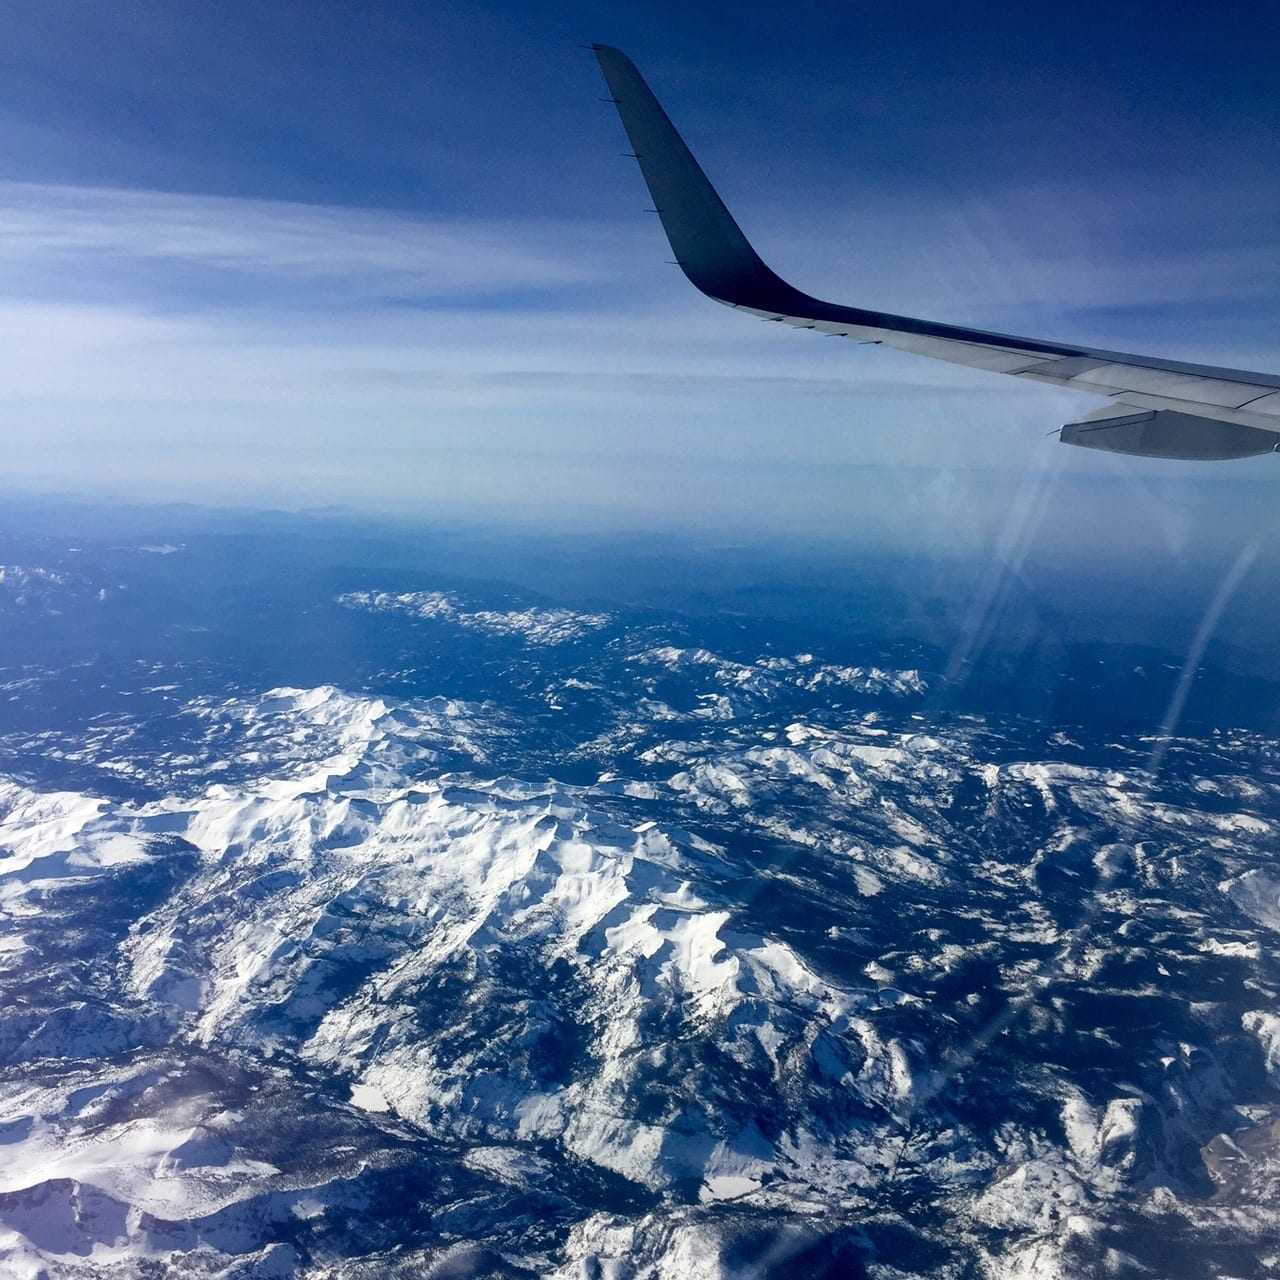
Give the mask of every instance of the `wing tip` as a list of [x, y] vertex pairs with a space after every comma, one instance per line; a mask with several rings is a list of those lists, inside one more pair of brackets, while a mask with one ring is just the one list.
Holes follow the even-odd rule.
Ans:
[[781, 280], [761, 261], [636, 66], [626, 54], [614, 47], [597, 43], [593, 46], [610, 92], [630, 142], [673, 252], [674, 259], [694, 286], [717, 301], [756, 309], [786, 312], [795, 301], [805, 297]]

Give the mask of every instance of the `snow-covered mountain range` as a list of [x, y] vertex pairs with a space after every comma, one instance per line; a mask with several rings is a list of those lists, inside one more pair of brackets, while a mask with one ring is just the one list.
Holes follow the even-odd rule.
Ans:
[[[450, 646], [501, 645], [481, 697], [395, 696], [364, 687], [195, 688], [188, 668], [127, 667], [125, 697], [83, 725], [6, 728], [0, 823], [0, 1263], [13, 1276], [847, 1276], [1260, 1275], [1280, 1263], [1275, 1134], [1280, 1123], [1280, 875], [1275, 869], [1280, 793], [1276, 743], [1243, 729], [1160, 742], [1138, 735], [1085, 743], [1064, 729], [944, 711], [929, 703], [930, 676], [869, 653], [861, 664], [741, 647], [731, 654], [623, 613], [371, 590], [334, 606], [370, 626], [437, 627]], [[9, 698], [48, 697], [30, 669]]]

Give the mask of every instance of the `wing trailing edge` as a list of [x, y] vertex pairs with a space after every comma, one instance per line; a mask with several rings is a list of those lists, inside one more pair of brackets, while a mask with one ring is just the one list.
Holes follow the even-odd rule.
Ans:
[[620, 50], [596, 43], [593, 47], [676, 260], [692, 284], [715, 301], [769, 320], [1112, 398], [1123, 408], [1105, 410], [1106, 418], [1067, 424], [1058, 435], [1062, 442], [1141, 456], [1209, 460], [1241, 457], [1280, 450], [1280, 376], [1214, 367], [995, 333], [826, 302], [800, 291], [773, 272], [756, 253], [634, 64]]

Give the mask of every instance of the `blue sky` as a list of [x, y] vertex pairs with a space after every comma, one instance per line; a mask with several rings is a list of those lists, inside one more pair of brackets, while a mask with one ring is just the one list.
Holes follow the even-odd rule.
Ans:
[[0, 389], [13, 487], [288, 506], [331, 503], [443, 518], [501, 515], [560, 523], [702, 524], [855, 533], [872, 527], [928, 540], [1005, 537], [1027, 494], [1072, 493], [1055, 519], [1078, 520], [1082, 474], [1132, 486], [1134, 510], [1154, 509], [1179, 484], [1213, 520], [1219, 493], [1233, 492], [1228, 514], [1270, 510], [1270, 458], [1211, 469], [1116, 461], [1061, 447], [1044, 433], [1099, 403], [1086, 397], [751, 323], [700, 298], [674, 271], [591, 56], [579, 43], [612, 42], [632, 54], [766, 259], [811, 293], [908, 314], [1241, 367], [1280, 370], [1280, 183], [1275, 182], [1280, 106], [1274, 72], [1280, 25], [1274, 6], [1041, 6], [613, 4], [19, 3], [8, 5], [0, 82]]

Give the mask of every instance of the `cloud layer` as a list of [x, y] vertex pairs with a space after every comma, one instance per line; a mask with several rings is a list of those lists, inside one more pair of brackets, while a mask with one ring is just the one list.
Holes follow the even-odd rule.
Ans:
[[[10, 433], [9, 482], [57, 489], [103, 487], [129, 495], [299, 504], [335, 501], [405, 510], [602, 519], [611, 511], [628, 522], [768, 521], [845, 523], [852, 473], [875, 465], [953, 470], [1098, 467], [1045, 440], [1045, 432], [1095, 406], [1092, 399], [759, 324], [710, 305], [667, 266], [657, 224], [415, 217], [394, 212], [167, 193], [0, 182], [0, 382]], [[1178, 253], [1131, 246], [1162, 206], [1144, 197], [1103, 205], [1092, 223], [1068, 218], [1066, 193], [1028, 188], [960, 208], [912, 207], [882, 195], [852, 212], [808, 210], [814, 232], [805, 239], [768, 225], [757, 237], [764, 252], [816, 293], [990, 327], [1141, 348], [1146, 330], [1167, 342], [1177, 317], [1203, 307], [1220, 322], [1200, 326], [1210, 345], [1162, 351], [1226, 363], [1265, 359], [1248, 329], [1265, 293], [1276, 249], [1260, 239]], [[1225, 303], [1244, 313], [1235, 324], [1220, 323]]]

